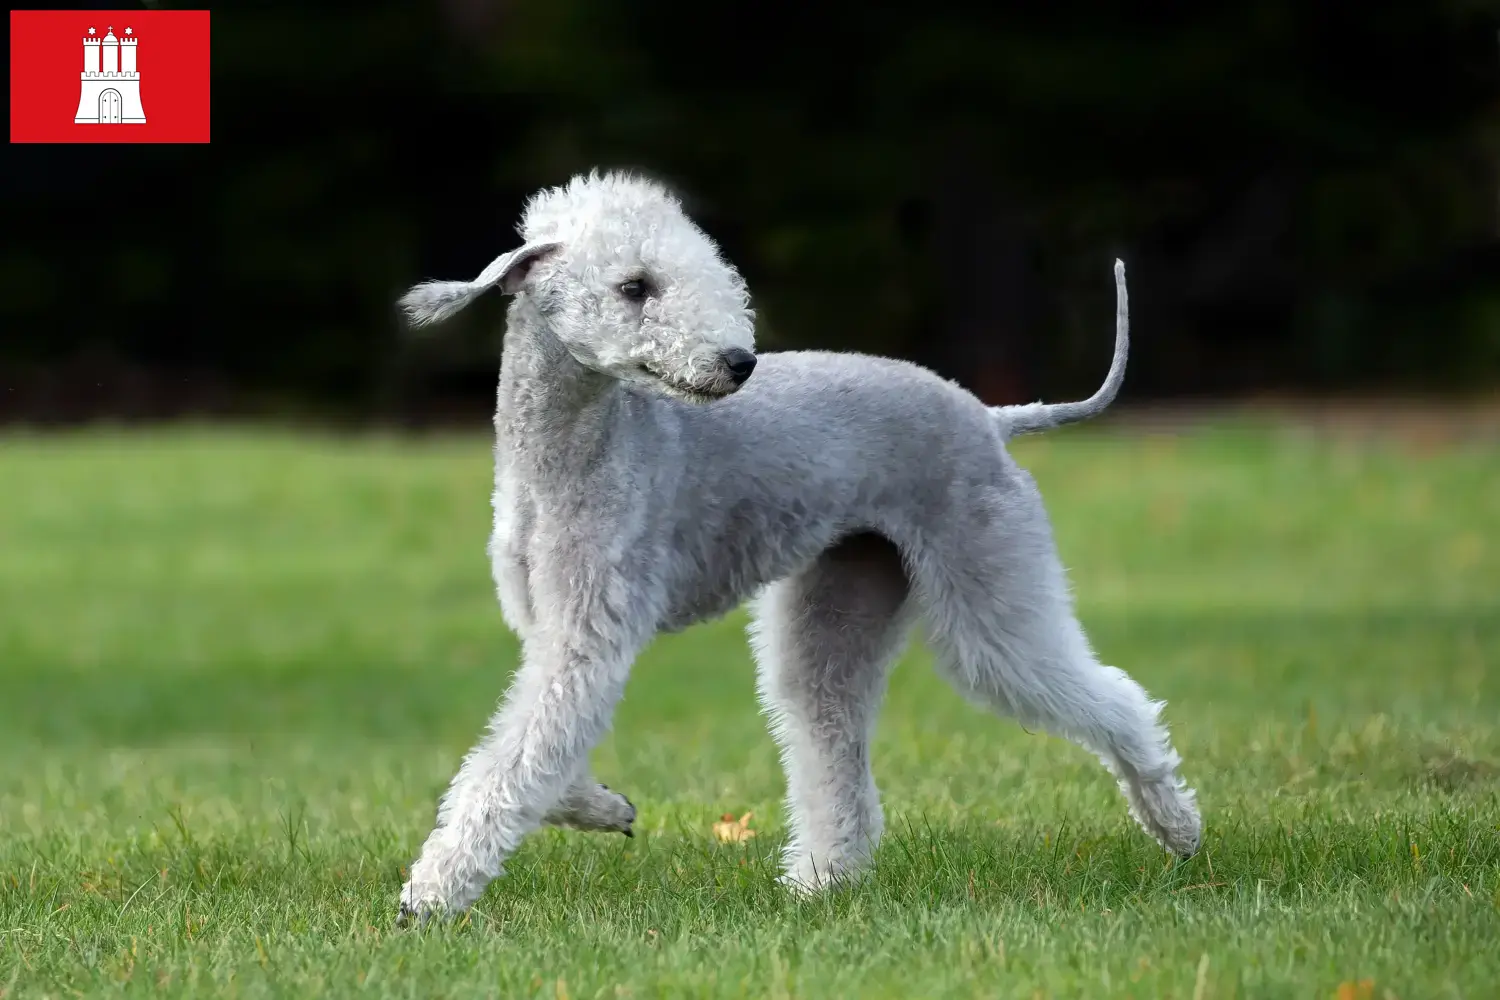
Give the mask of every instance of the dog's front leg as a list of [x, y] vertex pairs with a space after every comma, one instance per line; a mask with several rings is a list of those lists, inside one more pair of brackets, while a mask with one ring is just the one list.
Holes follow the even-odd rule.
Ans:
[[538, 636], [526, 642], [521, 666], [484, 739], [468, 754], [444, 797], [435, 827], [400, 894], [401, 921], [462, 912], [478, 899], [489, 882], [503, 872], [503, 863], [560, 802], [578, 775], [586, 773], [586, 756], [606, 730], [624, 686], [635, 649], [587, 650], [569, 642]]

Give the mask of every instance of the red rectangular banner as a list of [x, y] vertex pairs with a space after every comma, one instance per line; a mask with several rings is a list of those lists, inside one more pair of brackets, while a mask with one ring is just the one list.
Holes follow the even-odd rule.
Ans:
[[210, 12], [206, 10], [134, 10], [126, 11], [10, 11], [10, 139], [11, 143], [112, 142], [210, 142]]

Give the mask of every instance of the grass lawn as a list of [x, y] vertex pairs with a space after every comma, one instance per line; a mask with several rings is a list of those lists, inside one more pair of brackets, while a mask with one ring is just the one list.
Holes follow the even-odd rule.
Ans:
[[[758, 712], [741, 616], [659, 640], [639, 662], [612, 735], [595, 755], [595, 772], [640, 807], [636, 839], [546, 830], [530, 841], [465, 922], [420, 933], [393, 929], [397, 888], [433, 818], [435, 801], [505, 686], [516, 652], [495, 605], [484, 551], [491, 463], [483, 437], [407, 440], [199, 430], [0, 438], [0, 995], [659, 997], [690, 996], [1490, 997], [1500, 981], [1500, 455], [1492, 445], [1423, 450], [1312, 439], [1272, 427], [1233, 422], [1168, 436], [1081, 431], [1017, 443], [1046, 494], [1095, 646], [1160, 698], [1207, 818], [1205, 851], [1175, 864], [1131, 823], [1108, 775], [1080, 749], [970, 708], [935, 677], [918, 645], [896, 671], [873, 757], [889, 819], [876, 873], [858, 886], [813, 902], [788, 899], [773, 884], [783, 779]], [[756, 838], [719, 844], [710, 829], [722, 813], [749, 813]]]

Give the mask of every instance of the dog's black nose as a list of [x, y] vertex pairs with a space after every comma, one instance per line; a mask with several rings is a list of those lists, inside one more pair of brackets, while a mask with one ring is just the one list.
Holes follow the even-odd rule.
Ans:
[[724, 352], [723, 359], [736, 385], [742, 384], [749, 378], [755, 367], [757, 362], [755, 355], [743, 349], [734, 348]]

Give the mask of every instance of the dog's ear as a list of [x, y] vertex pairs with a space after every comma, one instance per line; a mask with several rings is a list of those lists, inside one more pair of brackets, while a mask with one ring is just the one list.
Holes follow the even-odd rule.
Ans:
[[537, 262], [561, 249], [562, 244], [557, 242], [533, 242], [498, 257], [473, 281], [430, 281], [419, 284], [407, 292], [398, 303], [405, 313], [409, 324], [414, 327], [425, 326], [448, 319], [492, 287], [499, 286], [504, 294], [513, 294], [522, 290], [533, 267]]
[[534, 265], [562, 248], [561, 242], [533, 242], [502, 256], [485, 269], [478, 280], [482, 282], [494, 271], [494, 279], [489, 283], [498, 285], [503, 293], [509, 295], [521, 291]]

